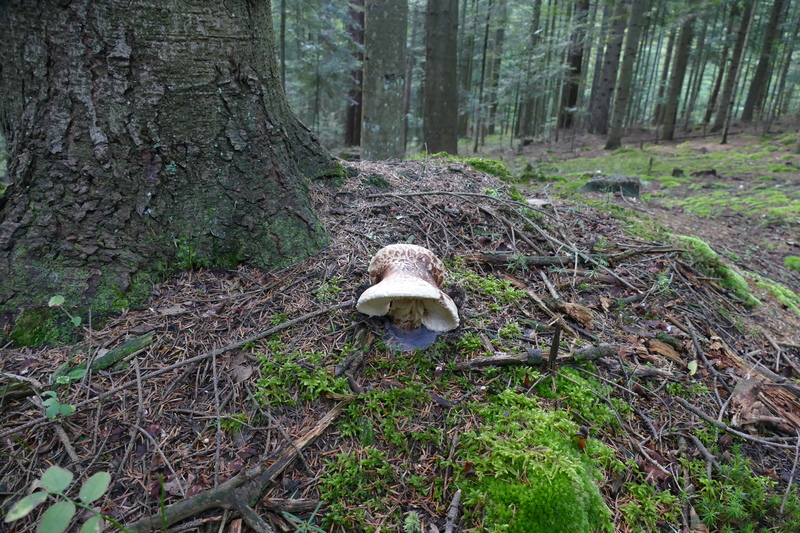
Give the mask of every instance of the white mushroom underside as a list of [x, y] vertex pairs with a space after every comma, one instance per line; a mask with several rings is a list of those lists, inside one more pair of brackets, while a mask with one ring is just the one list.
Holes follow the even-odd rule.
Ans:
[[440, 290], [419, 278], [405, 277], [396, 277], [371, 287], [362, 294], [357, 305], [358, 311], [373, 316], [388, 315], [390, 319], [397, 327], [407, 330], [418, 329], [422, 323], [430, 330], [440, 332], [452, 330], [458, 325], [458, 313], [451, 299]]

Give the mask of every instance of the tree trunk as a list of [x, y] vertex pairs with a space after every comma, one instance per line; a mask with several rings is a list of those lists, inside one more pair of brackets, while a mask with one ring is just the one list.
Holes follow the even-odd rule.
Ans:
[[348, 93], [346, 109], [344, 146], [361, 146], [361, 128], [363, 71], [364, 17], [364, 0], [350, 0], [349, 7], [350, 23], [347, 28], [348, 33], [354, 45], [353, 56], [356, 62], [357, 67], [352, 70], [350, 75], [352, 87]]
[[608, 134], [608, 123], [613, 92], [616, 81], [627, 19], [627, 0], [616, 0], [611, 22], [609, 23], [607, 44], [601, 73], [591, 110], [589, 131], [591, 133]]
[[488, 0], [484, 30], [483, 43], [481, 59], [480, 73], [478, 83], [478, 95], [476, 103], [475, 122], [473, 134], [474, 139], [473, 148], [473, 152], [477, 152], [478, 147], [481, 139], [481, 132], [484, 121], [484, 103], [483, 99], [484, 95], [485, 79], [489, 34], [492, 9], [492, 0]]
[[489, 76], [490, 86], [488, 101], [488, 118], [486, 130], [487, 134], [491, 135], [495, 133], [495, 128], [498, 121], [498, 104], [499, 86], [506, 26], [507, 22], [507, 0], [499, 0], [497, 7], [498, 12], [494, 22], [496, 26], [491, 51], [492, 60], [491, 63], [491, 71]]
[[403, 145], [403, 100], [405, 80], [407, 26], [408, 4], [407, 0], [366, 0], [365, 43], [362, 131], [362, 148], [364, 157], [369, 160], [401, 158], [405, 155]]
[[[706, 112], [704, 116], [703, 123], [708, 124], [714, 111], [724, 75], [730, 49], [730, 45], [726, 40], [720, 60], [719, 67], [714, 86], [709, 99]], [[731, 35], [733, 31], [733, 25], [739, 10], [739, 5], [735, 1], [732, 5], [729, 19], [725, 34], [727, 36]]]
[[632, 90], [633, 70], [643, 26], [644, 2], [634, 1], [631, 6], [628, 24], [628, 29], [622, 63], [615, 92], [616, 96], [611, 121], [609, 135], [604, 149], [611, 150], [621, 147], [621, 141], [623, 122]]
[[518, 123], [518, 134], [520, 138], [530, 137], [535, 134], [534, 121], [534, 114], [536, 105], [536, 101], [535, 89], [537, 82], [534, 81], [536, 66], [534, 59], [541, 37], [541, 0], [534, 1], [530, 33], [530, 47], [526, 61], [526, 69], [524, 99], [520, 107], [519, 113], [520, 117]]
[[426, 58], [424, 68], [423, 140], [429, 153], [446, 152], [452, 154], [457, 154], [458, 134], [458, 88], [457, 65], [458, 0], [428, 0], [426, 19]]
[[656, 105], [653, 117], [652, 124], [656, 126], [663, 123], [664, 98], [669, 78], [669, 69], [672, 62], [672, 56], [675, 39], [675, 34], [674, 30], [670, 30], [667, 45], [663, 67], [657, 93], [656, 101]]
[[742, 111], [741, 119], [744, 123], [752, 121], [756, 109], [761, 107], [765, 96], [765, 88], [768, 84], [770, 66], [773, 61], [773, 53], [774, 45], [778, 32], [778, 28], [783, 12], [784, 0], [774, 0], [769, 20], [765, 29], [763, 42], [759, 58]]
[[194, 0], [128, 0], [48, 2], [46, 7], [21, 0], [8, 0], [0, 11], [0, 94], [0, 118], [9, 146], [11, 185], [0, 201], [0, 310], [43, 303], [58, 293], [69, 303], [91, 306], [95, 311], [129, 305], [150, 295], [152, 282], [171, 265], [191, 257], [197, 262], [226, 267], [246, 259], [263, 268], [285, 265], [311, 255], [328, 240], [311, 207], [304, 175], [313, 178], [329, 172], [334, 161], [291, 113], [280, 86], [270, 2], [229, 1], [224, 4]]
[[586, 25], [589, 7], [589, 0], [577, 0], [574, 5], [572, 41], [569, 49], [568, 70], [566, 74], [562, 91], [561, 109], [559, 119], [559, 127], [567, 129], [573, 127], [575, 113], [579, 98], [586, 29]]
[[663, 138], [666, 140], [673, 140], [679, 101], [683, 86], [689, 58], [691, 47], [693, 28], [695, 17], [692, 15], [687, 17], [682, 26], [680, 32], [675, 50], [674, 58], [675, 58], [666, 102], [664, 106], [663, 123]]
[[738, 73], [750, 23], [753, 7], [753, 1], [746, 0], [743, 7], [739, 26], [737, 32], [736, 39], [730, 59], [730, 63], [723, 87], [715, 119], [710, 131], [715, 132], [719, 131], [723, 128], [732, 103]]

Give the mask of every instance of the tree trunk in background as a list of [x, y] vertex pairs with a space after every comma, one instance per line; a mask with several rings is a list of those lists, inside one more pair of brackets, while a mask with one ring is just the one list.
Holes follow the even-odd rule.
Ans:
[[[404, 87], [403, 121], [404, 123], [403, 127], [404, 141], [403, 140], [404, 151], [407, 150], [410, 126], [409, 119], [411, 112], [412, 93], [417, 51], [417, 38], [418, 28], [424, 27], [425, 21], [425, 15], [420, 5], [416, 5], [414, 11], [411, 15], [411, 35], [408, 54]], [[421, 133], [417, 132], [418, 136]], [[424, 94], [422, 99], [424, 100]]]
[[491, 52], [492, 59], [491, 64], [491, 69], [489, 77], [490, 85], [488, 100], [488, 113], [486, 133], [490, 135], [495, 134], [495, 127], [498, 120], [498, 97], [500, 77], [500, 71], [502, 63], [503, 48], [505, 36], [505, 29], [507, 22], [507, 0], [499, 0], [497, 7], [497, 14], [495, 18], [495, 29]]
[[[714, 111], [721, 86], [730, 49], [730, 43], [726, 41], [720, 61], [719, 68], [716, 78], [715, 83], [708, 101], [706, 112], [703, 121], [704, 124], [708, 124]], [[738, 14], [739, 8], [739, 3], [733, 2], [725, 34], [726, 37], [731, 35], [733, 31], [733, 24]]]
[[749, 91], [743, 107], [741, 119], [744, 123], [752, 121], [756, 110], [761, 108], [765, 95], [765, 89], [768, 84], [770, 65], [773, 61], [773, 54], [774, 44], [778, 35], [778, 28], [783, 12], [784, 0], [774, 0], [769, 20], [765, 29], [763, 41], [757, 65], [751, 81]]
[[666, 140], [673, 140], [679, 100], [682, 91], [690, 53], [693, 29], [692, 27], [695, 19], [694, 14], [687, 17], [682, 25], [675, 50], [674, 57], [674, 61], [667, 99], [664, 106], [663, 123], [663, 138]]
[[365, 8], [365, 37], [362, 130], [362, 151], [365, 159], [374, 160], [401, 158], [405, 155], [403, 147], [403, 99], [405, 75], [408, 4], [407, 0], [367, 0]]
[[616, 81], [627, 19], [627, 0], [617, 0], [609, 27], [607, 43], [602, 69], [591, 110], [589, 132], [603, 134], [608, 134], [608, 123], [613, 92]]
[[363, 71], [364, 17], [364, 0], [351, 0], [349, 6], [350, 23], [346, 29], [354, 45], [353, 55], [358, 66], [351, 72], [352, 87], [348, 93], [348, 99], [346, 107], [344, 145], [351, 147], [361, 145], [361, 130]]
[[[708, 16], [704, 16], [701, 32], [696, 45], [696, 53], [692, 69], [692, 73], [687, 91], [687, 98], [684, 99], [683, 114], [684, 116], [683, 129], [686, 133], [691, 130], [692, 119], [698, 94], [704, 77], [708, 54], [705, 45], [706, 36], [708, 32]], [[715, 18], [713, 25], [716, 28], [717, 19]]]
[[[459, 106], [460, 112], [459, 117], [458, 136], [469, 136], [470, 110], [471, 106], [470, 95], [474, 61], [476, 14], [476, 0], [462, 0], [461, 15], [461, 21], [459, 25], [459, 64], [458, 71], [460, 88], [459, 95]], [[466, 17], [469, 12], [470, 16]]]
[[0, 94], [0, 121], [8, 141], [11, 185], [0, 201], [0, 310], [47, 303], [51, 295], [62, 294], [68, 304], [90, 306], [96, 311], [138, 302], [151, 295], [152, 283], [182, 248], [208, 264], [227, 267], [246, 259], [263, 268], [285, 265], [311, 255], [328, 241], [311, 208], [305, 178], [327, 173], [334, 162], [290, 111], [280, 86], [270, 2], [175, 0], [115, 0], [48, 3], [47, 8], [28, 1], [6, 1], [0, 11]]
[[483, 104], [484, 90], [488, 45], [488, 41], [492, 9], [492, 0], [488, 0], [485, 22], [481, 60], [480, 73], [478, 83], [478, 96], [476, 102], [475, 121], [473, 135], [474, 139], [473, 148], [473, 152], [477, 152], [478, 147], [481, 140], [484, 121], [484, 111]]
[[580, 87], [586, 30], [586, 25], [589, 7], [589, 0], [579, 0], [574, 3], [573, 30], [568, 59], [568, 70], [566, 74], [562, 91], [561, 109], [559, 119], [559, 128], [572, 128], [574, 121], [574, 115], [578, 102]]
[[536, 105], [536, 98], [535, 91], [536, 83], [534, 79], [537, 66], [534, 57], [541, 38], [541, 0], [535, 0], [533, 10], [530, 33], [530, 47], [527, 60], [526, 69], [524, 99], [520, 106], [518, 126], [518, 136], [522, 138], [531, 137], [535, 134], [534, 121], [534, 113]]
[[665, 57], [657, 94], [655, 110], [651, 124], [656, 126], [662, 124], [663, 120], [664, 97], [668, 83], [669, 75], [669, 69], [672, 62], [672, 56], [675, 39], [675, 32], [670, 30]]
[[452, 154], [457, 154], [458, 134], [458, 88], [457, 65], [458, 0], [428, 0], [426, 16], [426, 58], [424, 68], [423, 139], [426, 150], [430, 153], [446, 152]]
[[633, 1], [631, 7], [628, 23], [628, 30], [625, 42], [625, 49], [615, 92], [616, 96], [611, 121], [609, 133], [606, 144], [605, 149], [612, 150], [620, 147], [624, 119], [632, 90], [633, 72], [633, 67], [635, 63], [639, 42], [642, 31], [645, 2], [639, 1]]
[[720, 98], [715, 119], [710, 131], [715, 132], [720, 131], [724, 126], [732, 101], [739, 69], [750, 23], [753, 7], [753, 1], [746, 0], [743, 7], [739, 26], [738, 27], [736, 38], [730, 60], [730, 65], [723, 85], [722, 94]]

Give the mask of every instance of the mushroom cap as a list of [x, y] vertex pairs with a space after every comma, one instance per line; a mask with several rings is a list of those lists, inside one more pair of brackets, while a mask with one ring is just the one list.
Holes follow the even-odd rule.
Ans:
[[369, 263], [368, 271], [373, 285], [362, 294], [356, 306], [358, 311], [373, 316], [380, 316], [389, 314], [390, 318], [397, 318], [396, 324], [403, 329], [417, 329], [420, 322], [432, 331], [443, 332], [455, 329], [459, 323], [458, 311], [452, 299], [441, 290], [445, 275], [445, 265], [430, 251], [424, 247], [407, 244], [393, 244], [385, 247], [378, 251]]

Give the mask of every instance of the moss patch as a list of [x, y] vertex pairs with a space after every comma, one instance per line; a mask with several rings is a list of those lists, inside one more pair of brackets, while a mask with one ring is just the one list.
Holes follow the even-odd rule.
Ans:
[[463, 478], [459, 483], [465, 495], [465, 508], [482, 510], [485, 516], [482, 531], [518, 533], [562, 533], [566, 531], [590, 532], [594, 531], [613, 532], [611, 514], [604, 502], [596, 484], [600, 476], [598, 469], [599, 459], [613, 455], [604, 445], [591, 439], [583, 454], [572, 440], [579, 427], [563, 411], [543, 411], [535, 399], [507, 390], [495, 396], [490, 404], [475, 407], [473, 412], [485, 422], [480, 429], [463, 434], [464, 459], [472, 463], [477, 479]]

